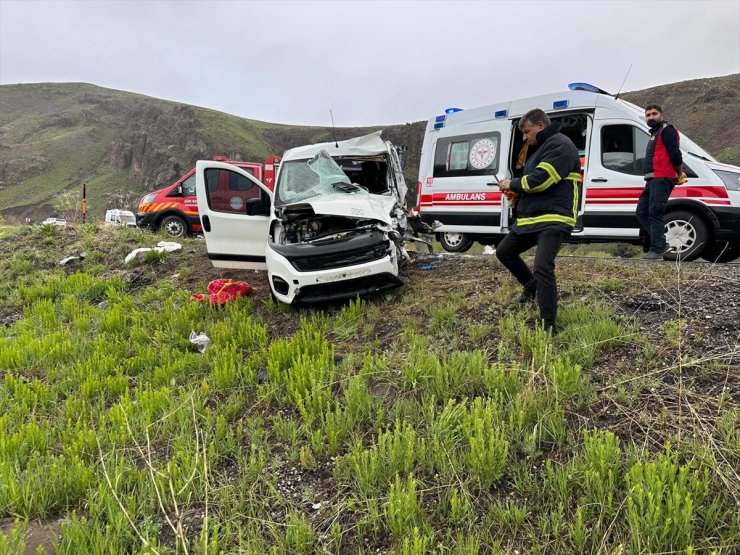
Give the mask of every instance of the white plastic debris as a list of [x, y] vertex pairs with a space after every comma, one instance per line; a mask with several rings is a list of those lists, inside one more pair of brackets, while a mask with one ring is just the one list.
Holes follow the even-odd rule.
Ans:
[[197, 345], [199, 353], [204, 353], [207, 349], [211, 343], [211, 339], [203, 332], [197, 335], [195, 331], [191, 331], [189, 338], [189, 341], [193, 344]]
[[489, 245], [486, 245], [483, 250], [483, 254], [490, 255], [494, 255], [496, 250]]
[[83, 252], [76, 256], [69, 256], [61, 260], [59, 263], [61, 266], [65, 266], [71, 263], [72, 262], [80, 260], [84, 260], [86, 258], [87, 254], [86, 252]]
[[126, 264], [135, 258], [140, 259], [140, 254], [153, 250], [159, 252], [165, 251], [168, 252], [173, 252], [181, 249], [183, 247], [180, 243], [168, 241], [161, 241], [153, 248], [144, 247], [135, 249], [126, 256], [124, 260]]

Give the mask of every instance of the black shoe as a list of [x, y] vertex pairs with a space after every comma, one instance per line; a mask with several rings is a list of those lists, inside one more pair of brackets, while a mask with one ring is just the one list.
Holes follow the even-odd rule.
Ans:
[[519, 296], [516, 302], [520, 304], [524, 304], [532, 302], [535, 302], [537, 289], [536, 280], [532, 279], [525, 285], [523, 291]]
[[525, 290], [517, 297], [516, 301], [518, 304], [535, 303], [536, 293], [534, 292], [530, 292]]
[[558, 334], [558, 331], [555, 323], [547, 321], [544, 321], [544, 323], [543, 328], [545, 332], [550, 334], [553, 338], [554, 337]]
[[650, 251], [641, 258], [644, 260], [662, 260], [663, 258], [663, 254], [652, 251]]

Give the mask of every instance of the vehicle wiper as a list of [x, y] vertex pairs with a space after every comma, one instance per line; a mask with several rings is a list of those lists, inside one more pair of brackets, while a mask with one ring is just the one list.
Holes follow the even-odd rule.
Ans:
[[704, 156], [694, 153], [690, 151], [687, 151], [688, 153], [689, 154], [700, 159], [707, 161], [712, 161], [708, 158], [707, 158]]

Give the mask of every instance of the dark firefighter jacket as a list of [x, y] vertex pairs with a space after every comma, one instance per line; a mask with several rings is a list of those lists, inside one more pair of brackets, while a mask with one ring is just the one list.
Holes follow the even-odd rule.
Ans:
[[519, 233], [537, 232], [547, 228], [558, 228], [569, 233], [575, 225], [579, 204], [580, 162], [577, 149], [571, 140], [560, 132], [560, 123], [554, 122], [537, 134], [536, 140], [539, 147], [526, 162], [523, 177], [511, 179], [510, 189], [521, 194], [516, 206], [517, 218], [511, 229]]

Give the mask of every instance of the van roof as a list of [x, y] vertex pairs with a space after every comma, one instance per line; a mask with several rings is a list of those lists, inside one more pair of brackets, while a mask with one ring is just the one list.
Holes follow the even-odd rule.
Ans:
[[579, 89], [517, 99], [459, 111], [430, 118], [430, 124], [443, 123], [442, 127], [470, 124], [497, 119], [510, 119], [519, 118], [532, 108], [539, 108], [549, 113], [561, 111], [568, 112], [575, 110], [593, 110], [599, 108], [598, 119], [606, 118], [623, 117], [631, 119], [638, 117], [644, 118], [644, 113], [640, 108], [628, 102], [603, 92], [599, 93]]
[[332, 157], [341, 156], [372, 156], [387, 153], [389, 148], [386, 143], [381, 137], [382, 130], [367, 135], [337, 142], [334, 141], [298, 147], [286, 151], [283, 156], [282, 161], [285, 162], [293, 160], [302, 160], [311, 158], [323, 150], [326, 150]]

